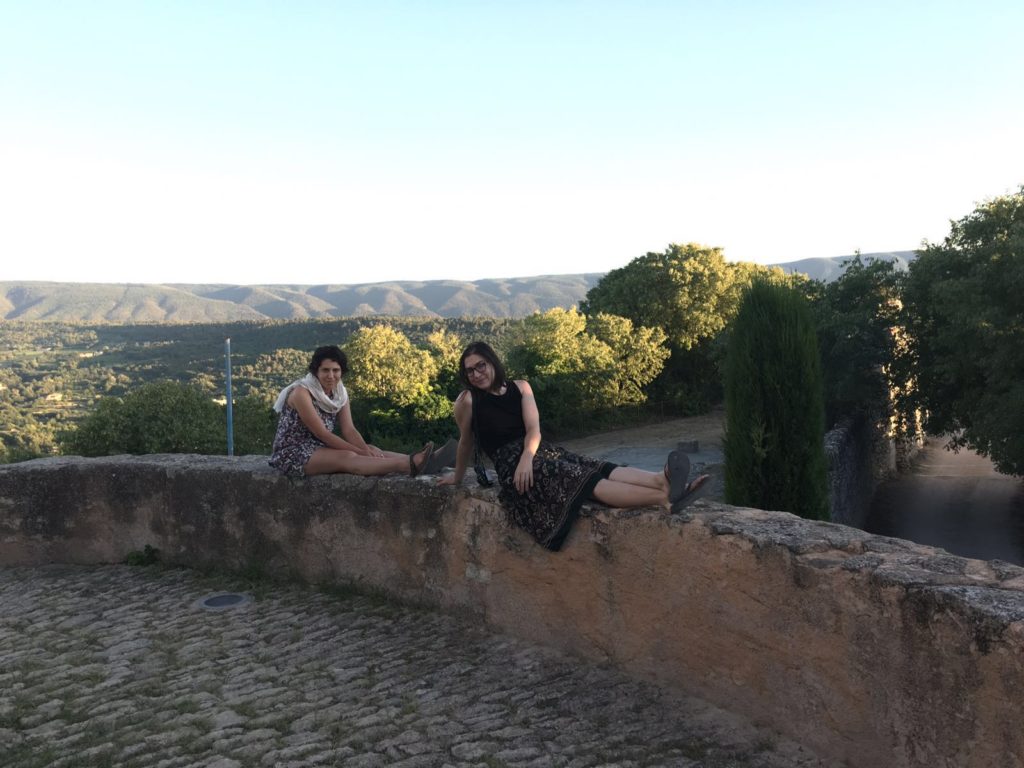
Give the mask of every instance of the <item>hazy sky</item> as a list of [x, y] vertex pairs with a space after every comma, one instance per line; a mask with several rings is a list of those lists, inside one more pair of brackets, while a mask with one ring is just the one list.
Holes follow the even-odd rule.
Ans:
[[980, 200], [1014, 191], [1024, 180], [1024, 4], [1020, 0], [955, 2], [768, 2], [559, 2], [311, 2], [0, 1], [0, 278], [116, 282], [351, 283], [396, 279], [454, 279], [606, 271], [675, 241], [721, 246], [729, 259], [766, 262], [918, 247], [923, 239], [937, 241]]

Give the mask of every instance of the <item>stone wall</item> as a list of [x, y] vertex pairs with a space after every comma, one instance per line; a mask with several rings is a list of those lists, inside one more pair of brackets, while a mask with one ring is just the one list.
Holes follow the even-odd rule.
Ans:
[[957, 558], [938, 550], [833, 524], [804, 521], [791, 515], [699, 502], [681, 516], [656, 511], [587, 510], [559, 554], [547, 553], [519, 531], [507, 528], [492, 490], [438, 488], [425, 479], [336, 476], [292, 481], [271, 472], [261, 457], [148, 456], [95, 459], [60, 458], [0, 467], [0, 564], [115, 562], [148, 544], [161, 549], [164, 561], [198, 567], [254, 568], [315, 583], [355, 581], [413, 600], [477, 615], [493, 627], [683, 689], [792, 736], [828, 760], [856, 767], [1024, 766], [1024, 732], [1017, 719], [1024, 706], [1024, 568]]
[[892, 446], [891, 441], [875, 440], [865, 419], [843, 421], [825, 435], [824, 444], [828, 468], [829, 500], [831, 521], [863, 529], [869, 514], [873, 495], [879, 480], [889, 472], [888, 463], [880, 466], [879, 445]]
[[863, 441], [858, 440], [851, 423], [842, 423], [826, 433], [824, 441], [825, 453], [828, 465], [828, 483], [830, 516], [833, 522], [860, 528], [864, 526], [870, 507], [871, 494], [873, 489], [869, 470], [870, 466], [866, 461]]
[[828, 467], [829, 501], [831, 521], [859, 528], [865, 527], [874, 494], [880, 483], [907, 469], [923, 445], [923, 437], [914, 437], [894, 439], [869, 419], [863, 417], [856, 419], [844, 419], [825, 435], [824, 444]]

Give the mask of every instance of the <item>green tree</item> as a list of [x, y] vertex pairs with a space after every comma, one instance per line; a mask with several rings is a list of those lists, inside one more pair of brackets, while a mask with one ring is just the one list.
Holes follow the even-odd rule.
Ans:
[[609, 400], [616, 405], [638, 404], [647, 401], [646, 388], [661, 372], [670, 353], [666, 345], [666, 336], [663, 330], [657, 327], [635, 327], [633, 321], [628, 318], [601, 312], [587, 319], [587, 328], [597, 340], [605, 344], [611, 350], [611, 364], [606, 373], [606, 386]]
[[992, 459], [1001, 472], [1024, 476], [1024, 235], [1024, 185], [1017, 192], [982, 203], [970, 214], [952, 223], [950, 233], [941, 244], [926, 244], [911, 264], [904, 291], [902, 317], [909, 341], [906, 369], [914, 376], [914, 387], [907, 396], [910, 403], [924, 411], [926, 429], [934, 434], [949, 434], [952, 447], [967, 446]]
[[744, 297], [730, 337], [725, 369], [726, 435], [725, 439], [726, 501], [731, 504], [792, 512], [811, 519], [828, 519], [827, 472], [824, 450], [824, 414], [819, 352], [812, 317], [806, 301], [794, 288], [758, 279]]
[[555, 308], [542, 313], [536, 313], [524, 319], [507, 357], [510, 376], [523, 376], [529, 380], [542, 406], [544, 427], [557, 434], [582, 431], [584, 423], [592, 428], [599, 422], [616, 420], [614, 410], [621, 406], [643, 403], [647, 397], [645, 387], [659, 374], [668, 355], [661, 329], [635, 328], [629, 319], [601, 313], [589, 319], [574, 309]]
[[704, 410], [721, 396], [720, 363], [724, 349], [720, 339], [737, 313], [742, 294], [755, 277], [761, 276], [778, 281], [797, 282], [800, 277], [786, 277], [779, 268], [769, 268], [753, 264], [727, 262], [721, 249], [692, 244], [672, 244], [662, 253], [650, 252], [633, 260], [624, 267], [611, 271], [590, 291], [581, 306], [582, 311], [591, 316], [604, 312], [628, 318], [637, 326], [663, 329], [671, 354], [661, 375], [651, 388], [652, 396], [671, 405], [681, 414]]
[[262, 377], [278, 389], [282, 388], [296, 379], [305, 375], [311, 355], [309, 351], [290, 348], [279, 348], [270, 353], [262, 353], [257, 355], [252, 366], [244, 366], [240, 369], [247, 375]]
[[277, 424], [277, 415], [273, 410], [273, 398], [263, 393], [253, 392], [233, 401], [233, 429], [234, 449], [235, 455], [255, 454], [270, 455]]
[[430, 334], [431, 343], [436, 355], [415, 346], [405, 334], [389, 325], [379, 324], [357, 329], [345, 344], [351, 370], [345, 377], [346, 386], [352, 396], [352, 413], [357, 425], [368, 440], [382, 447], [395, 450], [411, 450], [420, 446], [426, 438], [441, 443], [453, 433], [451, 401], [437, 384], [437, 376], [445, 360], [451, 365], [451, 357], [456, 341], [445, 334]]
[[691, 244], [672, 244], [662, 253], [650, 252], [633, 260], [624, 267], [609, 272], [588, 294], [580, 309], [588, 315], [604, 312], [628, 318], [638, 325], [662, 328], [673, 348], [691, 349], [706, 340], [713, 338], [726, 328], [736, 313], [743, 291], [757, 275], [771, 275], [780, 280], [787, 280], [781, 270], [743, 263], [733, 264], [726, 261], [722, 249]]
[[892, 393], [900, 387], [892, 367], [896, 361], [902, 275], [892, 262], [870, 259], [866, 261], [859, 255], [844, 263], [844, 270], [840, 277], [829, 283], [814, 281], [807, 285], [815, 318], [821, 354], [825, 397], [826, 425], [834, 425], [840, 418], [865, 416], [886, 420], [892, 416]]
[[543, 423], [546, 429], [556, 433], [579, 419], [581, 413], [603, 406], [599, 371], [607, 369], [611, 361], [611, 350], [586, 333], [586, 318], [577, 311], [557, 308], [541, 313], [537, 312], [523, 320], [506, 358], [510, 378], [522, 376], [530, 381], [542, 410]]
[[544, 312], [536, 312], [524, 319], [524, 325], [526, 345], [534, 352], [536, 372], [541, 374], [576, 373], [587, 370], [588, 355], [599, 369], [607, 363], [608, 351], [594, 344], [595, 338], [586, 334], [586, 317], [575, 309], [554, 308]]
[[122, 398], [103, 398], [95, 409], [76, 429], [62, 436], [62, 453], [89, 456], [124, 454], [178, 453], [218, 454], [226, 452], [226, 422], [224, 410], [196, 388], [170, 381], [145, 384]]
[[438, 364], [428, 351], [416, 348], [404, 334], [388, 325], [380, 324], [358, 329], [348, 340], [346, 347], [350, 370], [345, 379], [345, 385], [353, 397], [362, 397], [385, 400], [399, 406], [411, 405], [430, 393], [432, 383], [438, 371]]
[[[305, 375], [311, 356], [310, 352], [292, 348], [281, 348], [268, 353], [259, 353], [253, 363], [240, 365], [235, 369], [233, 380], [239, 392], [263, 396], [276, 395], [283, 388], [296, 379]], [[218, 391], [223, 391], [223, 374], [216, 377]]]
[[462, 388], [458, 370], [459, 362], [464, 345], [457, 334], [450, 332], [446, 329], [442, 328], [429, 334], [426, 340], [433, 354], [437, 370], [437, 387], [440, 393], [450, 400], [455, 400]]

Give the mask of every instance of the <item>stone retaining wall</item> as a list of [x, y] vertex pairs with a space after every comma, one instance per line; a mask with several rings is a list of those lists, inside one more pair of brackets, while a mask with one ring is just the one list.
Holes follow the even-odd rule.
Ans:
[[95, 459], [59, 458], [0, 467], [0, 565], [115, 562], [148, 544], [160, 549], [165, 561], [197, 567], [255, 568], [316, 583], [356, 581], [417, 601], [473, 614], [499, 629], [683, 689], [788, 734], [829, 760], [864, 767], [1024, 766], [1024, 731], [1017, 722], [1024, 703], [1024, 569], [993, 561], [987, 563], [829, 523], [808, 522], [790, 515], [699, 502], [683, 515], [669, 516], [659, 511], [587, 510], [559, 554], [547, 553], [519, 531], [506, 527], [492, 490], [437, 488], [429, 479], [330, 477], [291, 481], [269, 470], [263, 457], [148, 456]]
[[907, 467], [923, 444], [923, 440], [910, 438], [893, 439], [869, 419], [862, 417], [843, 420], [825, 434], [824, 444], [828, 467], [829, 501], [831, 521], [863, 529], [867, 521], [873, 497], [880, 483], [894, 476], [900, 467]]
[[873, 458], [863, 422], [845, 421], [826, 433], [824, 440], [825, 453], [828, 464], [829, 504], [831, 521], [863, 529], [867, 519], [876, 483], [872, 465]]

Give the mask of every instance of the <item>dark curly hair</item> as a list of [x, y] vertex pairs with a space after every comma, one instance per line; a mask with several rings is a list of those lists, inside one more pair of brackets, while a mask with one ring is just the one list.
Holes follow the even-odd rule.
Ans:
[[347, 357], [343, 351], [335, 345], [320, 346], [316, 348], [312, 356], [308, 369], [311, 374], [316, 375], [324, 360], [331, 360], [339, 364], [343, 375], [348, 371]]

